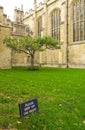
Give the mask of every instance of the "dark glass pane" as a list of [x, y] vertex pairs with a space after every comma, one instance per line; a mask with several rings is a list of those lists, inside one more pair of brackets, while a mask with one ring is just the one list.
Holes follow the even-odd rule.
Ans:
[[84, 5], [83, 0], [80, 0], [80, 20], [83, 20], [84, 12]]
[[85, 39], [85, 20], [84, 22], [84, 41]]
[[79, 41], [79, 22], [75, 25], [77, 26], [76, 31], [77, 29], [76, 33], [77, 37], [76, 35], [76, 40]]
[[41, 36], [42, 28], [42, 18], [39, 18], [38, 21], [38, 35]]
[[85, 18], [85, 0], [84, 1], [84, 20]]
[[79, 41], [80, 39], [80, 41], [84, 40], [85, 34], [85, 26], [83, 25], [85, 25], [84, 21], [85, 17], [85, 0], [80, 0], [76, 1], [76, 2], [73, 8], [73, 41]]
[[73, 21], [76, 21], [76, 5], [74, 5], [73, 10]]
[[73, 40], [74, 42], [76, 38], [75, 37], [75, 31], [76, 33], [75, 28], [75, 22], [73, 25]]
[[84, 40], [83, 37], [83, 33], [84, 27], [83, 26], [83, 22], [80, 22], [80, 39], [81, 41]]
[[60, 35], [57, 29], [59, 26], [59, 31], [60, 29], [60, 15], [59, 11], [54, 11], [51, 18], [52, 18], [52, 37], [58, 39], [60, 37], [57, 35]]
[[76, 5], [76, 12], [75, 16], [76, 14], [75, 18], [76, 16], [76, 21], [79, 21], [80, 9], [80, 7], [79, 0]]

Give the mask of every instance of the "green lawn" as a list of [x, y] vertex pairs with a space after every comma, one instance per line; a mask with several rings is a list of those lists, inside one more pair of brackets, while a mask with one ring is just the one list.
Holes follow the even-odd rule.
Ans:
[[[28, 71], [27, 68], [12, 68], [14, 69], [6, 70], [0, 70], [0, 130], [4, 129], [5, 130], [85, 130], [85, 69], [67, 69], [47, 68], [41, 68], [40, 70], [34, 71]], [[35, 113], [30, 114], [30, 115], [20, 119], [18, 103], [20, 103], [28, 100], [35, 99], [33, 98], [38, 98], [39, 111]]]

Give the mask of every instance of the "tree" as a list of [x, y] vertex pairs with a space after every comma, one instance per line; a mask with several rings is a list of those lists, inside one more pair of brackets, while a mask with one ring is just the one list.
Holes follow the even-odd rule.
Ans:
[[25, 36], [25, 37], [18, 38], [14, 37], [7, 37], [4, 39], [4, 43], [9, 47], [13, 49], [11, 50], [14, 50], [18, 52], [23, 52], [27, 54], [27, 55], [31, 57], [31, 67], [34, 67], [34, 60], [35, 52], [38, 51], [42, 51], [46, 49], [46, 48], [51, 49], [56, 49], [60, 47], [59, 44], [59, 42], [51, 37], [49, 36], [40, 37], [36, 37], [32, 38], [32, 37]]

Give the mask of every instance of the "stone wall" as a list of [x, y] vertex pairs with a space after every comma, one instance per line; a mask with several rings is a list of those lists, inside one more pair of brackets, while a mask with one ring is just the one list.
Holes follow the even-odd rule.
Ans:
[[3, 41], [6, 36], [10, 36], [11, 34], [11, 22], [8, 18], [7, 20], [7, 15], [3, 13], [3, 7], [0, 7], [0, 68], [2, 69], [7, 68], [5, 69], [10, 68], [11, 68], [11, 50], [4, 45], [3, 42]]
[[85, 68], [85, 41], [79, 41], [73, 42], [73, 30], [72, 17], [73, 17], [72, 14], [72, 10], [73, 4], [77, 1], [75, 0], [70, 0], [69, 3], [68, 7], [69, 15], [68, 21], [69, 21], [68, 36], [69, 41], [68, 44], [68, 63], [69, 67], [78, 68], [76, 67], [81, 68]]
[[69, 67], [72, 67], [75, 68], [73, 67], [78, 68], [76, 67], [80, 68], [84, 68], [85, 66], [85, 43], [82, 43], [78, 44], [74, 45], [76, 44], [72, 45], [70, 45], [69, 48]]

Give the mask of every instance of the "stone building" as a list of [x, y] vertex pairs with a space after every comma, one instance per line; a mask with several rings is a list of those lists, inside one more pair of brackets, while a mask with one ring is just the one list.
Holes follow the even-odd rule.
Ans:
[[3, 13], [3, 7], [0, 6], [0, 68], [10, 68], [11, 66], [11, 50], [8, 48], [3, 44], [3, 40], [6, 36], [10, 36], [11, 32], [11, 28], [12, 30], [11, 26], [11, 22], [8, 18], [7, 20], [7, 15]]
[[16, 53], [14, 52], [3, 44], [3, 41], [5, 37], [10, 37], [8, 36], [17, 37], [21, 37], [29, 34], [28, 33], [26, 30], [28, 27], [28, 25], [25, 25], [23, 22], [24, 14], [23, 7], [22, 5], [21, 9], [19, 9], [15, 8], [14, 11], [14, 19], [13, 23], [12, 21], [8, 19], [6, 14], [4, 14], [4, 10], [3, 7], [0, 6], [0, 69], [11, 68], [13, 66], [24, 66], [28, 65], [28, 60], [27, 56], [23, 53]]
[[[34, 36], [41, 36], [49, 35], [56, 39], [60, 42], [61, 46], [61, 48], [57, 50], [47, 50], [43, 52], [37, 53], [36, 52], [35, 64], [40, 64], [44, 66], [63, 67], [78, 67], [80, 68], [85, 67], [85, 0], [44, 0], [42, 4], [42, 2], [38, 4], [37, 5], [37, 0], [34, 0], [34, 8], [29, 10], [29, 11], [24, 14], [22, 10], [21, 11], [15, 10], [15, 19], [12, 25], [12, 34], [16, 30], [20, 31], [19, 30], [19, 28], [22, 26], [23, 30], [23, 35], [25, 35], [32, 34], [32, 38]], [[21, 56], [20, 54], [13, 54], [12, 57], [12, 65], [25, 65], [29, 64], [27, 63], [29, 59], [23, 54], [22, 55], [23, 55], [20, 62], [20, 58]], [[1, 54], [1, 50], [0, 52]]]

